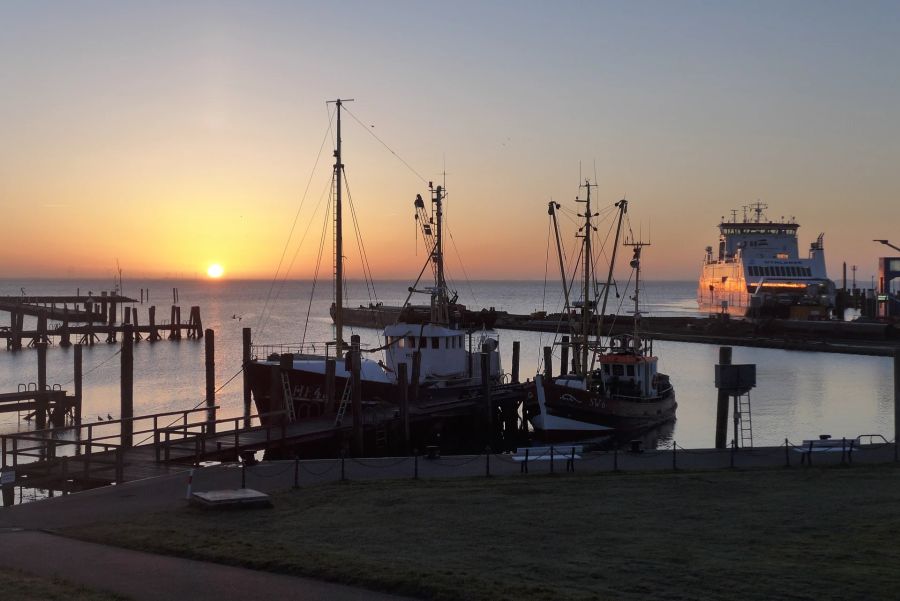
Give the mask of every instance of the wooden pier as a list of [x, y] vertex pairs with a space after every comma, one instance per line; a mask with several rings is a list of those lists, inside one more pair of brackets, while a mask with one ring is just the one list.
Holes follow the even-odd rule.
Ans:
[[[7, 350], [20, 350], [25, 345], [32, 347], [41, 342], [52, 344], [55, 340], [61, 346], [68, 346], [74, 343], [92, 345], [100, 342], [115, 343], [128, 326], [132, 326], [135, 342], [146, 340], [153, 342], [166, 338], [170, 340], [202, 338], [204, 334], [199, 306], [192, 306], [186, 322], [182, 321], [181, 307], [173, 304], [170, 311], [170, 320], [157, 321], [157, 306], [148, 307], [146, 324], [139, 323], [138, 308], [126, 305], [138, 302], [129, 297], [103, 292], [99, 297], [78, 295], [70, 296], [42, 296], [0, 297], [0, 311], [9, 313], [9, 326], [0, 326], [0, 339], [5, 339]], [[35, 329], [25, 330], [25, 316], [36, 318]]]

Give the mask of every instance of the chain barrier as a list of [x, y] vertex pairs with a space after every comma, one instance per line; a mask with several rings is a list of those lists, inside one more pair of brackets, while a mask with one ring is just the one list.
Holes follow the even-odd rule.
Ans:
[[309, 469], [305, 462], [300, 461], [300, 470], [317, 477], [322, 476], [330, 472], [336, 468], [339, 464], [339, 460], [330, 460], [330, 463], [327, 468], [322, 471], [314, 471]]
[[392, 463], [384, 464], [367, 463], [360, 459], [356, 458], [350, 458], [350, 461], [358, 465], [369, 468], [382, 469], [395, 467], [404, 463], [410, 458], [406, 457], [401, 457], [395, 459]]

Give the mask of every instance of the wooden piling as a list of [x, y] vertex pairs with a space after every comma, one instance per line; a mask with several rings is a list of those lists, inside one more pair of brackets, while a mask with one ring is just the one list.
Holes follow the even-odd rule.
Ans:
[[406, 362], [398, 363], [397, 370], [397, 381], [401, 419], [403, 430], [403, 438], [404, 452], [409, 453], [410, 443], [409, 414], [409, 393], [407, 372], [408, 368]]
[[486, 344], [482, 349], [480, 360], [481, 360], [481, 374], [482, 398], [487, 418], [486, 422], [488, 426], [488, 443], [492, 443], [494, 436], [494, 413], [492, 404], [491, 391], [490, 368], [490, 352], [489, 348]]
[[570, 340], [569, 336], [562, 336], [561, 341], [561, 346], [560, 375], [565, 375], [567, 372], [569, 364], [569, 350]]
[[[115, 328], [117, 320], [117, 313], [116, 304], [114, 302], [110, 307], [108, 324], [108, 328], [107, 343], [113, 343], [117, 342], [117, 333]], [[130, 321], [126, 318], [125, 322], [130, 324]]]
[[893, 367], [894, 395], [894, 419], [895, 433], [894, 437], [895, 445], [895, 455], [896, 453], [897, 444], [900, 443], [900, 415], [900, 349], [896, 349], [894, 354]]
[[519, 383], [520, 350], [520, 342], [514, 340], [512, 350], [512, 360], [511, 379], [512, 383]]
[[288, 375], [293, 366], [294, 356], [290, 353], [283, 353], [280, 357], [277, 381], [273, 385], [277, 387], [282, 401], [280, 408], [288, 412], [283, 419], [289, 419], [290, 411], [294, 406], [289, 407], [293, 402], [293, 395], [290, 389], [289, 379], [287, 390], [284, 384], [284, 377]]
[[335, 358], [326, 358], [325, 375], [325, 389], [326, 403], [328, 410], [336, 412], [338, 408], [336, 404], [335, 384], [336, 362]]
[[243, 381], [243, 399], [244, 421], [244, 428], [250, 428], [251, 403], [251, 387], [250, 382], [249, 367], [251, 360], [251, 330], [248, 326], [242, 329], [242, 340], [243, 344], [242, 353]]
[[81, 344], [74, 345], [74, 360], [73, 370], [74, 392], [74, 420], [76, 424], [80, 424], [82, 419], [82, 394], [83, 372], [83, 348]]
[[360, 372], [361, 368], [360, 345], [360, 339], [358, 335], [353, 335], [351, 338], [351, 390], [353, 425], [353, 438], [356, 456], [364, 456], [364, 444], [363, 435], [362, 412], [361, 383]]
[[417, 349], [413, 354], [413, 361], [410, 386], [411, 384], [410, 402], [417, 402], [419, 399], [419, 394], [421, 367], [421, 352]]
[[[729, 397], [728, 390], [719, 388], [717, 402], [717, 413], [715, 439], [715, 448], [720, 449], [726, 448], [726, 444], [729, 409]], [[732, 347], [720, 347], [719, 352], [719, 365], [730, 365], [732, 361]]]
[[46, 420], [50, 409], [49, 402], [49, 396], [46, 392], [49, 388], [47, 384], [47, 342], [38, 342], [35, 346], [37, 350], [38, 364], [38, 389], [42, 394], [36, 397], [35, 423], [38, 430], [43, 430], [46, 426]]
[[132, 419], [134, 415], [133, 402], [133, 326], [127, 323], [124, 327], [121, 354], [121, 372], [120, 387], [121, 391], [120, 410], [121, 443], [123, 448], [130, 448], [133, 443], [133, 424]]
[[68, 312], [68, 308], [64, 305], [63, 312], [63, 321], [61, 326], [59, 330], [60, 334], [60, 340], [59, 345], [62, 347], [67, 347], [71, 345], [71, 340], [69, 326]]
[[552, 348], [548, 346], [543, 347], [544, 363], [544, 376], [546, 381], [550, 382], [553, 376], [552, 359]]
[[206, 330], [205, 347], [205, 364], [206, 386], [207, 426], [207, 434], [215, 434], [216, 429], [215, 384], [215, 356], [214, 333], [212, 329]]
[[153, 342], [157, 341], [161, 339], [156, 323], [155, 317], [156, 313], [156, 306], [150, 306], [148, 310], [149, 327], [150, 327], [149, 335], [148, 337], [149, 341]]

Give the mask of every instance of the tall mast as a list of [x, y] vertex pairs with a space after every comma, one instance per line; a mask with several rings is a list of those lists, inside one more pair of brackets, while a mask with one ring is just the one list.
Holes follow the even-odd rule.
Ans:
[[562, 247], [559, 232], [558, 223], [556, 211], [561, 205], [551, 200], [548, 204], [548, 212], [552, 219], [558, 256], [561, 279], [565, 302], [565, 310], [568, 315], [570, 307], [569, 293], [563, 259]]
[[436, 221], [436, 233], [433, 254], [433, 261], [435, 265], [437, 294], [432, 303], [432, 319], [433, 323], [445, 324], [449, 323], [449, 297], [447, 291], [444, 269], [442, 239], [443, 217], [442, 203], [444, 190], [439, 184], [433, 192], [433, 201], [435, 205]]
[[342, 229], [342, 173], [343, 169], [341, 143], [341, 110], [343, 102], [353, 101], [350, 99], [338, 99], [333, 101], [336, 105], [336, 147], [334, 153], [335, 160], [334, 167], [334, 180], [335, 184], [334, 203], [334, 249], [335, 253], [334, 262], [334, 281], [335, 313], [334, 317], [335, 331], [336, 357], [342, 357], [344, 348], [343, 335], [343, 252]]
[[624, 245], [633, 247], [634, 251], [633, 257], [629, 265], [635, 269], [635, 292], [632, 298], [634, 301], [634, 322], [633, 347], [635, 352], [639, 352], [641, 348], [640, 329], [640, 321], [641, 317], [639, 301], [640, 288], [641, 254], [642, 248], [651, 244], [640, 241], [627, 243]]
[[[610, 287], [612, 283], [613, 273], [622, 226], [624, 216], [627, 211], [627, 199], [622, 199], [614, 205], [619, 207], [619, 215], [615, 239], [611, 256], [606, 284], [604, 289], [602, 307], [598, 316], [597, 338], [599, 339], [602, 334], [604, 317], [605, 317]], [[592, 369], [597, 355], [592, 358]]]
[[585, 180], [585, 184], [581, 187], [586, 188], [586, 200], [576, 198], [576, 202], [585, 202], [586, 206], [583, 216], [585, 220], [583, 228], [583, 272], [582, 309], [581, 313], [582, 323], [580, 340], [581, 346], [580, 351], [581, 355], [579, 365], [580, 375], [587, 373], [588, 346], [591, 320], [592, 314], [590, 292], [592, 288], [592, 262], [591, 239], [593, 230], [590, 192], [592, 187], [596, 187], [596, 184], [591, 185], [589, 180]]

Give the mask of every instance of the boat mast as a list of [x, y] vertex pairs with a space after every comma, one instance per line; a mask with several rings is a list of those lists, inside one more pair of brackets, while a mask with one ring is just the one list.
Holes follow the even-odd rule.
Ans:
[[334, 183], [335, 187], [334, 200], [334, 268], [335, 312], [334, 318], [335, 328], [335, 355], [339, 358], [343, 356], [344, 343], [343, 338], [343, 257], [342, 224], [342, 173], [343, 169], [341, 145], [341, 110], [343, 102], [349, 102], [353, 99], [338, 99], [334, 101], [336, 108], [336, 147], [334, 153], [335, 160], [334, 169]]
[[[622, 199], [615, 204], [619, 209], [618, 224], [607, 276], [606, 284], [604, 289], [602, 307], [598, 316], [597, 336], [598, 341], [602, 335], [604, 318], [606, 313], [609, 292], [612, 282], [614, 266], [617, 254], [618, 244], [621, 233], [624, 215], [627, 211], [627, 199]], [[596, 358], [596, 354], [592, 358], [591, 368], [593, 368]]]
[[640, 288], [641, 254], [642, 248], [651, 244], [640, 241], [628, 243], [624, 245], [633, 247], [634, 253], [630, 265], [635, 271], [635, 292], [632, 298], [634, 301], [634, 322], [633, 347], [636, 352], [640, 352], [641, 348], [640, 329], [640, 321], [641, 317], [639, 301]]
[[579, 375], [585, 375], [587, 371], [588, 346], [591, 320], [593, 312], [590, 306], [590, 292], [592, 288], [592, 262], [591, 239], [594, 228], [591, 221], [592, 217], [590, 192], [592, 187], [597, 187], [596, 184], [591, 185], [589, 180], [585, 180], [585, 184], [581, 187], [586, 188], [586, 200], [576, 198], [576, 202], [585, 202], [586, 206], [584, 214], [585, 223], [582, 229], [583, 245], [583, 282], [581, 315], [582, 319], [580, 341]]
[[433, 252], [433, 261], [435, 266], [436, 294], [432, 294], [432, 322], [439, 324], [449, 324], [449, 300], [444, 271], [442, 240], [443, 215], [442, 204], [444, 188], [439, 185], [432, 192], [432, 199], [435, 206], [436, 220], [436, 234]]
[[567, 281], [563, 260], [563, 255], [557, 219], [556, 210], [560, 208], [559, 204], [551, 200], [548, 204], [548, 214], [552, 217], [552, 221], [557, 249], [560, 272], [565, 302], [565, 311], [568, 316], [570, 308], [569, 292], [568, 288]]

